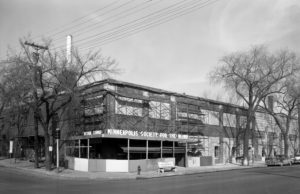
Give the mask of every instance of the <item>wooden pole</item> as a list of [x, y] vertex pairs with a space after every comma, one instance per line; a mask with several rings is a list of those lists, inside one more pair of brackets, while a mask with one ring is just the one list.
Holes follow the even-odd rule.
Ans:
[[189, 167], [187, 165], [187, 158], [188, 160], [187, 151], [187, 141], [185, 144], [185, 167]]
[[81, 144], [81, 140], [79, 138], [78, 142], [79, 140], [79, 158], [81, 158], [81, 146], [80, 148]]
[[87, 146], [88, 144], [87, 151], [87, 157], [89, 160], [90, 154], [90, 139], [88, 137], [87, 142]]
[[129, 162], [130, 159], [130, 140], [128, 137], [127, 146], [127, 158]]
[[161, 158], [163, 158], [163, 141], [161, 139]]
[[146, 159], [148, 159], [148, 155], [149, 149], [148, 151], [149, 143], [147, 139], [146, 141]]
[[173, 149], [172, 147], [173, 158], [175, 158], [175, 141], [173, 141]]

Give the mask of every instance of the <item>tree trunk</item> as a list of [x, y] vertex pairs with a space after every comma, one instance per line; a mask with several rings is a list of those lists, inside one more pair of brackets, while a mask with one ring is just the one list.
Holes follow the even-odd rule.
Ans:
[[34, 166], [35, 168], [39, 168], [39, 146], [38, 131], [38, 119], [36, 111], [34, 111], [34, 145], [35, 159]]
[[285, 133], [284, 136], [284, 154], [287, 158], [288, 157], [289, 145], [288, 137], [288, 133]]
[[244, 159], [243, 166], [246, 161], [247, 161], [247, 165], [249, 165], [249, 155], [248, 151], [249, 153], [248, 147], [249, 149], [249, 139], [251, 128], [250, 128], [251, 126], [250, 125], [252, 121], [251, 110], [252, 112], [252, 106], [249, 106], [247, 115], [246, 128], [244, 132], [243, 153]]
[[50, 137], [46, 129], [45, 131], [45, 136], [44, 134], [45, 140], [45, 166], [47, 171], [50, 171], [51, 169], [51, 157], [49, 149], [50, 143]]
[[300, 100], [298, 100], [298, 149], [297, 151], [299, 154], [300, 150]]
[[244, 159], [243, 164], [244, 166], [247, 160], [247, 165], [249, 165], [248, 158], [249, 157], [248, 154], [249, 141], [250, 123], [249, 125], [247, 120], [247, 125], [245, 131], [244, 138], [243, 153]]

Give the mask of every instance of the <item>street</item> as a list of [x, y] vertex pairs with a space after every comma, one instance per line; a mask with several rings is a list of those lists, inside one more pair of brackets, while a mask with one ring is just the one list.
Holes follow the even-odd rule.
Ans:
[[105, 181], [101, 180], [68, 180], [59, 178], [43, 176], [20, 174], [22, 173], [8, 168], [0, 167], [0, 194], [13, 193], [31, 194], [38, 193], [68, 193], [72, 194], [79, 193], [87, 194], [92, 193], [126, 193], [130, 194], [139, 193], [163, 193], [165, 194], [170, 193], [174, 194], [179, 193], [185, 193], [226, 194], [243, 193], [247, 194], [260, 193], [284, 194], [289, 193], [300, 193], [300, 165], [295, 166], [285, 167], [252, 168], [252, 169], [237, 170], [209, 173], [203, 173], [191, 175], [167, 177], [150, 179], [134, 180]]

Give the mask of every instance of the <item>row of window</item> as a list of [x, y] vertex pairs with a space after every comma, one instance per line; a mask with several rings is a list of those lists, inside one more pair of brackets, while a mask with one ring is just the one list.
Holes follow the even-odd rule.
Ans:
[[[147, 108], [149, 113], [149, 117], [152, 118], [159, 119], [170, 120], [171, 116], [171, 111], [170, 104], [162, 102], [154, 101], [150, 101], [145, 105], [142, 100], [140, 100], [124, 97], [117, 97], [115, 105], [115, 110], [116, 114], [136, 116], [143, 116], [143, 108]], [[189, 113], [182, 111], [177, 111], [176, 120], [185, 120], [189, 119], [194, 120], [198, 120], [205, 124], [214, 125], [219, 125], [220, 121], [219, 112], [215, 111], [207, 110], [202, 110], [197, 113], [195, 112]], [[229, 127], [236, 127], [236, 114], [223, 113], [223, 125]], [[246, 117], [240, 116], [240, 122], [241, 126], [245, 126]]]

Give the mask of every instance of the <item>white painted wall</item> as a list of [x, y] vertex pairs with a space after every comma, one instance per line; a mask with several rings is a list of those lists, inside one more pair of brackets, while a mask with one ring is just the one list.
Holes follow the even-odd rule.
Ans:
[[128, 160], [106, 160], [106, 172], [127, 172], [129, 171], [128, 167], [129, 163], [128, 165]]
[[83, 171], [88, 172], [88, 159], [80, 158], [74, 158], [74, 170]]

